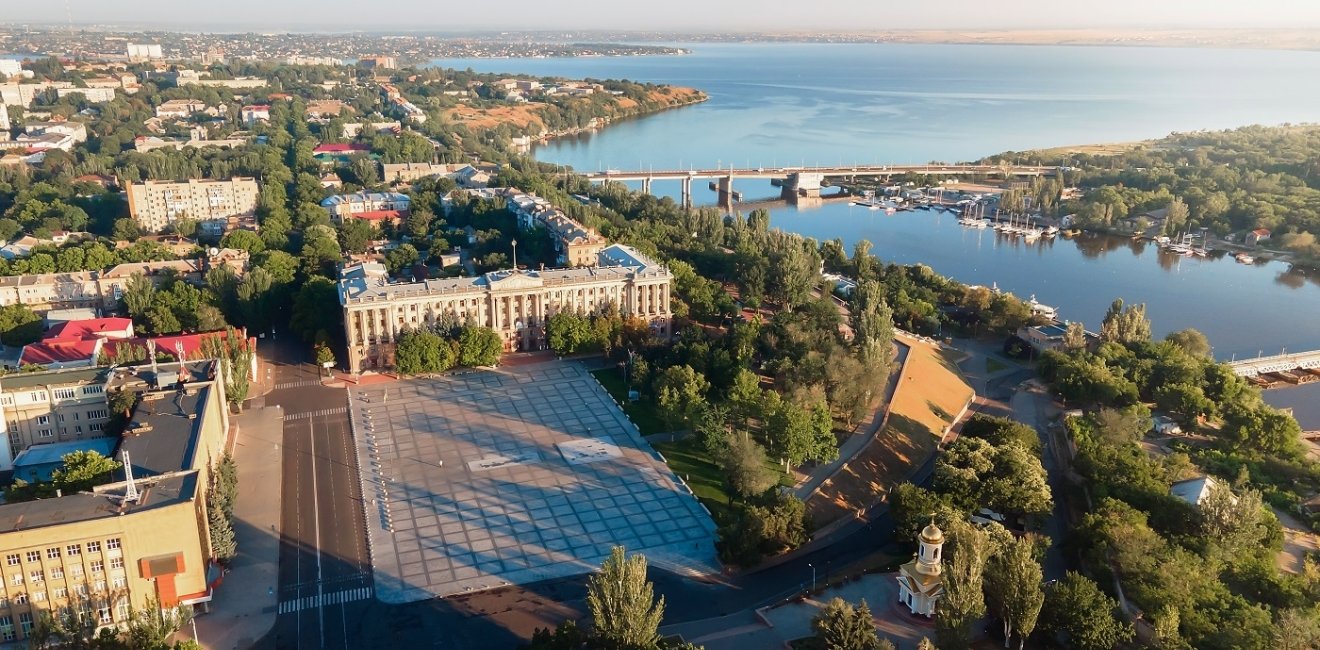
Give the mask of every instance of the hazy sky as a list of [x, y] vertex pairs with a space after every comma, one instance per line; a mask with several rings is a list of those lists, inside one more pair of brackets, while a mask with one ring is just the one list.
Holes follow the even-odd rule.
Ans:
[[154, 25], [200, 31], [228, 26], [261, 31], [391, 28], [422, 30], [490, 29], [524, 30], [537, 29], [687, 30], [695, 31], [810, 30], [852, 31], [911, 28], [1192, 27], [1320, 27], [1320, 0], [1061, 0], [922, 0], [899, 2], [890, 0], [497, 0], [490, 2], [455, 0], [389, 0], [379, 3], [337, 0], [1, 0], [0, 22], [66, 22], [66, 1], [75, 23]]

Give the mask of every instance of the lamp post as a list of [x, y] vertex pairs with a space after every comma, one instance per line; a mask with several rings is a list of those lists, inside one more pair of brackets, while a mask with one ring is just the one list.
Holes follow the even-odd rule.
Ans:
[[815, 592], [816, 584], [816, 567], [811, 563], [807, 564], [812, 570], [811, 591]]
[[516, 253], [516, 249], [517, 243], [516, 239], [512, 241], [512, 263], [513, 261], [512, 267], [515, 272], [517, 270]]

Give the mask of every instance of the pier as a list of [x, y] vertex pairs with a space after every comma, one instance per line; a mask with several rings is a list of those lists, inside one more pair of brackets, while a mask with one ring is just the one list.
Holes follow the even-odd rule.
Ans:
[[751, 179], [766, 180], [779, 187], [785, 199], [795, 203], [799, 198], [818, 198], [822, 187], [828, 179], [885, 178], [898, 175], [965, 176], [1033, 177], [1060, 174], [1063, 169], [1053, 166], [1016, 165], [860, 165], [850, 166], [723, 168], [708, 169], [627, 171], [613, 170], [583, 174], [593, 183], [636, 181], [641, 183], [643, 192], [651, 193], [654, 180], [681, 180], [683, 207], [692, 207], [692, 185], [694, 180], [708, 180], [712, 190], [719, 192], [719, 206], [730, 207], [742, 195], [733, 188], [734, 179]]
[[1268, 387], [1295, 385], [1320, 381], [1320, 350], [1306, 352], [1281, 354], [1231, 362], [1228, 364], [1236, 375], [1250, 379], [1256, 384]]

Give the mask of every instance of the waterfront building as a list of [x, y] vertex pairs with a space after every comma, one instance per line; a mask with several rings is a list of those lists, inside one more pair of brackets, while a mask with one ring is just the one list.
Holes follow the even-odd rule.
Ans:
[[343, 267], [338, 288], [348, 342], [348, 365], [352, 372], [393, 366], [395, 344], [405, 332], [434, 325], [446, 316], [495, 330], [503, 338], [505, 351], [545, 349], [545, 325], [548, 318], [562, 311], [586, 314], [617, 308], [623, 317], [637, 317], [646, 321], [657, 336], [668, 337], [671, 325], [671, 272], [627, 245], [615, 244], [599, 251], [596, 266], [539, 270], [503, 270], [472, 277], [433, 279], [410, 282], [391, 282], [383, 265], [374, 262]]
[[943, 532], [932, 522], [922, 530], [918, 538], [919, 550], [913, 560], [901, 566], [897, 578], [899, 589], [899, 603], [909, 608], [912, 613], [930, 617], [934, 616], [938, 600], [943, 595], [942, 576], [942, 547], [945, 542]]
[[130, 215], [144, 231], [155, 233], [160, 232], [182, 217], [202, 222], [213, 220], [229, 221], [231, 217], [254, 219], [259, 193], [258, 183], [254, 178], [236, 177], [226, 180], [148, 181], [131, 184], [128, 189], [128, 200]]
[[209, 603], [220, 571], [213, 564], [205, 494], [214, 466], [222, 456], [228, 425], [223, 382], [215, 380], [215, 362], [192, 362], [120, 370], [108, 379], [108, 387], [142, 394], [132, 420], [138, 425], [118, 443], [119, 452], [129, 452], [132, 473], [118, 471], [111, 482], [73, 494], [0, 505], [0, 547], [3, 558], [3, 583], [0, 587], [0, 638], [6, 643], [28, 639], [42, 613], [81, 605], [100, 627], [123, 626], [134, 610], [142, 610], [154, 602], [163, 607]]
[[553, 239], [558, 256], [557, 263], [566, 266], [589, 266], [595, 263], [599, 253], [608, 243], [605, 238], [569, 217], [548, 201], [535, 195], [508, 191], [507, 208], [515, 214], [520, 229], [527, 230], [540, 226], [547, 229]]

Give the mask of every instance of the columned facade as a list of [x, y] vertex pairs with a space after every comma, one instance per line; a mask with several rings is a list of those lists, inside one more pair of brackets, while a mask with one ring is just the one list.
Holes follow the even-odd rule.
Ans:
[[498, 271], [474, 278], [453, 278], [410, 283], [389, 283], [383, 268], [373, 263], [344, 268], [339, 287], [348, 345], [348, 364], [352, 373], [393, 366], [394, 347], [403, 333], [435, 325], [445, 318], [491, 328], [503, 337], [505, 351], [532, 351], [546, 349], [545, 324], [550, 317], [562, 311], [586, 314], [603, 312], [615, 305], [624, 317], [638, 317], [647, 321], [657, 336], [666, 337], [670, 334], [670, 273], [626, 246], [616, 245], [603, 250], [600, 256], [601, 266], [537, 271]]

